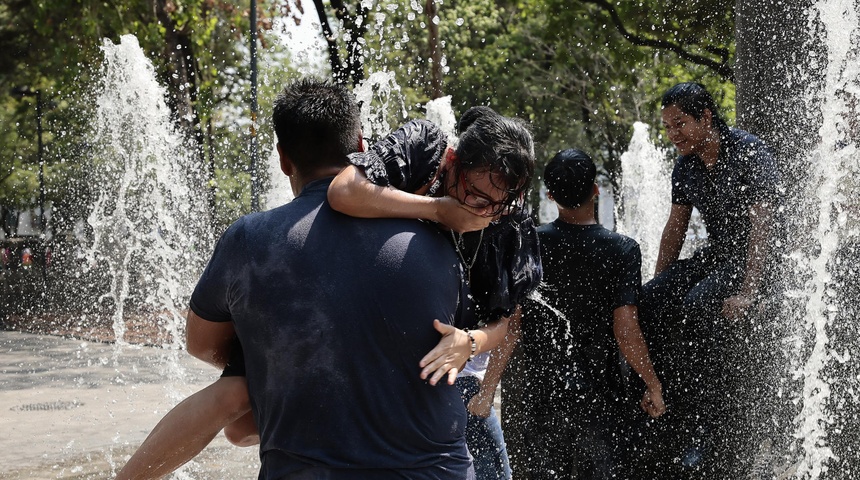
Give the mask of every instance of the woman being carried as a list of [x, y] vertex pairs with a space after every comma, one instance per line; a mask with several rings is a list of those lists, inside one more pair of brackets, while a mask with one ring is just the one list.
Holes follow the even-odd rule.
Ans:
[[333, 208], [353, 216], [418, 218], [438, 222], [448, 233], [463, 264], [465, 277], [470, 286], [480, 324], [486, 326], [471, 333], [478, 352], [482, 352], [460, 369], [471, 342], [466, 333], [447, 325], [437, 324], [445, 339], [422, 362], [422, 379], [434, 372], [429, 381], [434, 385], [447, 371], [448, 383], [456, 382], [470, 411], [466, 432], [467, 445], [473, 456], [477, 479], [510, 478], [511, 474], [499, 419], [492, 408], [492, 391], [476, 396], [483, 381], [496, 386], [502, 371], [495, 362], [491, 363], [489, 351], [498, 345], [509, 352], [513, 345], [502, 341], [509, 328], [518, 328], [518, 305], [540, 282], [542, 273], [536, 232], [531, 219], [523, 210], [523, 201], [534, 171], [533, 141], [527, 128], [521, 121], [501, 116], [487, 107], [473, 107], [462, 116], [458, 126], [459, 140], [455, 148], [450, 148], [443, 132], [432, 123], [418, 120], [408, 123], [363, 153], [352, 154], [352, 165], [339, 174], [329, 188], [328, 199]]

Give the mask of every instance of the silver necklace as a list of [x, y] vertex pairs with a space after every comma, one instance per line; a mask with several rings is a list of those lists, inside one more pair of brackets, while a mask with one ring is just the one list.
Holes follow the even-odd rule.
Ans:
[[461, 246], [463, 247], [462, 242], [463, 236], [455, 234], [453, 230], [450, 230], [456, 253], [466, 268], [467, 276], [467, 282], [470, 282], [471, 278], [471, 269], [475, 263], [479, 254], [480, 248], [483, 239], [484, 229], [480, 230], [478, 243], [474, 253], [470, 261], [467, 262], [463, 253]]

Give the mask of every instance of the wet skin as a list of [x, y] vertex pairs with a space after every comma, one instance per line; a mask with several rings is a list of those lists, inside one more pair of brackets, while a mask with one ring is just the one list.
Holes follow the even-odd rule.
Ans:
[[669, 140], [674, 144], [680, 156], [695, 153], [703, 157], [704, 149], [708, 142], [712, 127], [710, 110], [706, 110], [698, 121], [693, 116], [683, 112], [675, 104], [662, 108], [661, 118]]
[[486, 216], [497, 217], [506, 212], [506, 202], [508, 198], [508, 192], [496, 186], [504, 182], [501, 175], [493, 173], [486, 169], [476, 169], [478, 170], [463, 171], [458, 175], [449, 175], [447, 185], [449, 194], [462, 204], [477, 209], [482, 209], [481, 215]]

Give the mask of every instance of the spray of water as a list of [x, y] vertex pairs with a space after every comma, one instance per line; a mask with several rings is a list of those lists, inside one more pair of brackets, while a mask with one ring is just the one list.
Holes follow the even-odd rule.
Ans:
[[273, 146], [267, 161], [267, 170], [269, 178], [268, 188], [263, 197], [263, 208], [267, 210], [275, 208], [285, 204], [292, 200], [294, 197], [289, 179], [283, 172], [280, 167], [280, 161], [276, 146]]
[[858, 157], [855, 146], [846, 139], [845, 132], [852, 129], [846, 123], [857, 119], [845, 118], [850, 109], [846, 99], [858, 95], [857, 82], [860, 76], [857, 59], [858, 37], [858, 3], [853, 0], [821, 0], [810, 11], [810, 31], [816, 31], [815, 24], [823, 26], [826, 42], [823, 84], [820, 90], [810, 94], [812, 103], [820, 101], [822, 120], [818, 135], [820, 142], [810, 155], [808, 163], [812, 169], [806, 196], [811, 199], [817, 212], [812, 218], [817, 250], [810, 255], [795, 255], [799, 260], [796, 269], [802, 270], [808, 280], [804, 289], [806, 300], [802, 327], [808, 343], [801, 351], [807, 356], [800, 361], [794, 375], [802, 382], [801, 407], [796, 420], [795, 436], [799, 441], [803, 455], [796, 471], [796, 478], [817, 479], [828, 472], [830, 464], [840, 461], [828, 441], [829, 432], [852, 426], [840, 424], [851, 419], [838, 418], [832, 402], [832, 382], [826, 373], [835, 361], [848, 361], [847, 353], [840, 358], [838, 345], [832, 345], [829, 331], [839, 313], [840, 305], [834, 285], [835, 269], [844, 268], [834, 264], [833, 259], [846, 240], [848, 217], [846, 209], [855, 200], [847, 195], [857, 196], [845, 187], [849, 173], [858, 171]]
[[383, 72], [371, 73], [368, 78], [355, 87], [353, 91], [360, 106], [360, 113], [362, 121], [362, 127], [365, 138], [375, 140], [388, 134], [391, 130], [399, 125], [392, 126], [389, 122], [389, 118], [405, 119], [407, 115], [400, 88], [393, 72]]
[[649, 126], [640, 122], [635, 122], [633, 135], [627, 151], [620, 157], [623, 175], [621, 183], [620, 203], [617, 207], [618, 211], [617, 231], [634, 239], [640, 244], [642, 255], [642, 271], [653, 272], [656, 263], [662, 229], [669, 212], [671, 200], [670, 167], [666, 160], [669, 153], [654, 145], [649, 139]]
[[[571, 354], [573, 347], [573, 337], [570, 322], [563, 313], [548, 302], [541, 293], [540, 289], [533, 291], [528, 298], [540, 305], [556, 317], [553, 319], [549, 319], [548, 324], [553, 325], [558, 325], [560, 324], [564, 326], [564, 337], [560, 339], [553, 337], [551, 339], [554, 346], [557, 347], [560, 341], [565, 347], [566, 354]], [[545, 284], [543, 287], [546, 288]]]
[[142, 51], [135, 37], [127, 34], [117, 46], [106, 40], [102, 48], [105, 57], [97, 94], [93, 133], [94, 182], [100, 189], [88, 219], [94, 239], [88, 252], [90, 263], [106, 274], [107, 291], [101, 300], [112, 309], [113, 326], [118, 346], [124, 344], [126, 315], [149, 315], [171, 336], [164, 346], [179, 348], [184, 321], [183, 311], [203, 261], [195, 252], [204, 251], [210, 217], [204, 210], [205, 196], [191, 187], [200, 169], [183, 137], [174, 127], [162, 87], [157, 83], [153, 67]]
[[[634, 125], [634, 132], [627, 150], [621, 156], [622, 175], [619, 202], [616, 206], [616, 231], [634, 239], [639, 243], [642, 255], [643, 280], [647, 280], [646, 275], [654, 271], [656, 264], [662, 232], [671, 207], [671, 172], [672, 164], [667, 160], [672, 153], [654, 144], [649, 137], [649, 126], [637, 121]], [[681, 255], [682, 259], [689, 256], [707, 241], [707, 232], [698, 210], [693, 208]]]
[[446, 96], [428, 101], [425, 106], [427, 120], [432, 122], [439, 126], [445, 132], [449, 139], [456, 140], [456, 126], [457, 122], [451, 104], [451, 96]]

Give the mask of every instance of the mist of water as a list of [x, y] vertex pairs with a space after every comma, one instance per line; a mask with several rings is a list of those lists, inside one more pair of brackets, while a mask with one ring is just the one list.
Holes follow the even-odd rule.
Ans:
[[[801, 245], [793, 254], [795, 272], [807, 281], [793, 294], [806, 300], [798, 313], [800, 319], [794, 353], [795, 377], [802, 384], [799, 396], [800, 410], [796, 418], [794, 436], [798, 439], [801, 456], [796, 473], [797, 478], [819, 479], [833, 473], [835, 478], [854, 478], [857, 474], [857, 449], [843, 449], [841, 455], [834, 451], [834, 444], [846, 443], [840, 436], [851, 435], [847, 442], [856, 444], [857, 419], [855, 415], [859, 383], [856, 374], [859, 351], [856, 337], [834, 334], [847, 327], [842, 322], [856, 323], [856, 317], [846, 314], [858, 299], [842, 297], [852, 276], [849, 271], [856, 262], [856, 257], [850, 263], [838, 262], [840, 251], [848, 247], [857, 234], [856, 223], [848, 218], [857, 213], [856, 175], [860, 170], [860, 155], [850, 133], [857, 129], [856, 103], [860, 95], [860, 64], [858, 60], [858, 25], [858, 2], [851, 0], [821, 0], [810, 11], [809, 32], [823, 31], [827, 57], [820, 59], [812, 57], [809, 62], [823, 66], [823, 83], [810, 86], [808, 103], [817, 107], [813, 111], [820, 112], [819, 142], [806, 161], [812, 171], [803, 197], [809, 200], [813, 245]], [[844, 393], [835, 395], [837, 389]]]
[[[632, 238], [639, 243], [642, 256], [643, 280], [647, 280], [655, 269], [662, 232], [671, 208], [671, 176], [672, 164], [669, 159], [674, 153], [658, 146], [651, 141], [649, 132], [650, 128], [647, 124], [636, 122], [628, 149], [621, 155], [621, 171], [619, 202], [616, 206], [616, 231]], [[681, 253], [682, 258], [687, 257], [704, 244], [707, 238], [707, 233], [698, 211], [694, 207]]]
[[279, 156], [276, 145], [272, 149], [266, 161], [266, 170], [269, 178], [268, 187], [263, 196], [263, 209], [267, 210], [275, 208], [285, 204], [292, 200], [294, 197], [291, 185], [288, 177], [281, 171]]
[[191, 187], [192, 180], [200, 176], [192, 151], [175, 127], [165, 100], [165, 91], [156, 81], [153, 66], [144, 54], [134, 36], [125, 35], [117, 45], [105, 40], [103, 47], [104, 61], [96, 96], [97, 107], [93, 128], [93, 182], [100, 189], [88, 219], [94, 238], [87, 255], [94, 270], [106, 273], [107, 291], [101, 300], [112, 311], [113, 327], [118, 344], [124, 344], [125, 320], [127, 315], [146, 313], [157, 317], [157, 323], [169, 333], [170, 339], [163, 346], [178, 348], [184, 323], [184, 313], [194, 280], [199, 275], [203, 261], [200, 243], [206, 243], [210, 220], [203, 207], [206, 203], [204, 193]]
[[373, 72], [362, 82], [354, 88], [353, 92], [359, 104], [364, 137], [373, 141], [380, 139], [399, 126], [390, 124], [389, 119], [394, 118], [404, 120], [408, 117], [400, 87], [393, 72]]
[[616, 227], [617, 231], [634, 239], [639, 243], [642, 255], [642, 272], [652, 272], [656, 263], [662, 229], [668, 216], [671, 204], [670, 165], [667, 161], [668, 152], [652, 143], [649, 137], [649, 126], [638, 121], [633, 128], [633, 134], [628, 149], [621, 157], [622, 174]]
[[451, 100], [451, 96], [446, 96], [431, 100], [425, 104], [426, 113], [425, 118], [439, 126], [449, 139], [456, 139], [457, 136], [456, 131], [457, 122], [452, 107]]

